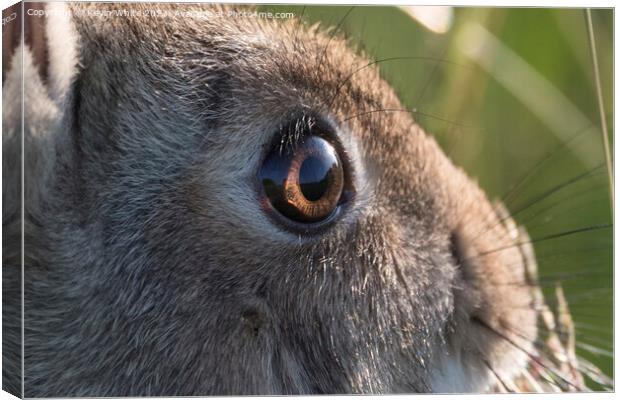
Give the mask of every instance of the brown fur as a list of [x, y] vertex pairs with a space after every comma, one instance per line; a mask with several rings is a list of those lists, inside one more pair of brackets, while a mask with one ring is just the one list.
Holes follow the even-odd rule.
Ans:
[[[292, 21], [281, 23], [256, 19], [126, 18], [101, 19], [75, 15], [73, 20], [79, 41], [79, 64], [55, 123], [48, 123], [45, 135], [52, 145], [42, 146], [30, 157], [50, 159], [27, 171], [33, 194], [26, 201], [28, 235], [36, 239], [27, 249], [26, 281], [25, 386], [27, 396], [78, 396], [334, 393], [380, 393], [485, 390], [493, 380], [488, 365], [509, 376], [524, 365], [523, 352], [480, 324], [481, 320], [526, 349], [536, 335], [535, 316], [523, 274], [523, 259], [511, 233], [478, 186], [448, 160], [432, 137], [426, 134], [408, 113], [374, 111], [402, 108], [394, 92], [374, 68], [362, 68], [369, 60], [353, 53], [342, 39]], [[351, 163], [356, 194], [341, 219], [319, 234], [295, 234], [282, 229], [261, 211], [255, 175], [278, 128], [299, 115], [332, 123]], [[202, 10], [210, 6], [123, 4], [123, 9]], [[115, 4], [73, 5], [72, 11], [120, 8]], [[25, 123], [35, 126], [37, 114]]]

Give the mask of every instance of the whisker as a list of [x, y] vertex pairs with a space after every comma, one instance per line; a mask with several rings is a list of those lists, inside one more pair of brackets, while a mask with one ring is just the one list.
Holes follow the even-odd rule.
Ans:
[[[564, 260], [568, 259], [573, 260], [578, 255], [586, 255], [590, 253], [611, 250], [608, 246], [601, 247], [593, 247], [585, 249], [581, 249], [574, 251], [551, 251], [543, 252], [535, 258], [539, 265], [551, 266], [555, 265], [552, 261], [560, 260]], [[567, 276], [566, 272], [559, 273], [552, 273], [538, 274], [538, 278], [545, 278], [562, 277]], [[523, 264], [521, 260], [514, 263], [508, 263], [507, 266], [512, 267], [516, 267]], [[588, 276], [593, 272], [589, 271], [583, 272], [580, 267], [579, 274], [584, 274]], [[587, 266], [594, 266], [603, 264], [602, 262], [594, 263], [588, 263]], [[569, 276], [573, 276], [577, 274], [570, 274]], [[608, 275], [600, 275], [605, 277]]]
[[609, 315], [604, 315], [599, 313], [587, 311], [585, 312], [580, 312], [572, 310], [571, 311], [571, 315], [574, 316], [581, 318], [594, 318], [599, 319], [604, 318], [608, 318], [611, 316]]
[[435, 63], [433, 68], [429, 76], [425, 81], [424, 85], [420, 91], [414, 103], [417, 106], [420, 102], [424, 96], [425, 93], [437, 71], [440, 64], [440, 60], [443, 60], [448, 50], [448, 46], [447, 48], [446, 46], [442, 52], [441, 58]]
[[536, 393], [541, 393], [545, 392], [545, 391], [527, 369], [522, 370], [520, 373], [527, 381], [532, 387]]
[[[586, 188], [586, 190], [570, 195], [556, 203], [544, 208], [529, 216], [525, 219], [519, 220], [519, 225], [526, 225], [529, 232], [533, 231], [536, 229], [546, 225], [548, 222], [546, 221], [540, 224], [528, 226], [526, 224], [542, 214], [558, 206], [558, 204], [563, 204], [562, 202], [566, 200], [573, 200], [571, 203], [576, 199], [583, 197], [588, 194], [592, 194], [592, 191], [606, 186], [607, 185], [604, 181], [603, 184], [598, 184], [591, 188]], [[585, 206], [581, 204], [577, 204], [577, 206], [569, 208], [560, 213], [553, 214], [554, 217], [558, 217], [574, 211], [582, 209]], [[594, 204], [594, 200], [588, 204], [591, 206]], [[601, 173], [605, 173], [602, 170]]]
[[558, 147], [547, 153], [547, 155], [538, 162], [523, 176], [514, 184], [510, 187], [507, 193], [501, 197], [501, 202], [505, 204], [509, 202], [514, 194], [516, 194], [518, 189], [526, 182], [545, 164], [556, 155], [565, 150], [566, 150], [571, 143], [585, 133], [589, 132], [589, 129], [594, 125], [591, 123], [577, 131], [577, 134], [572, 136], [568, 141], [564, 142]]
[[575, 183], [580, 181], [585, 178], [593, 175], [595, 171], [604, 167], [604, 163], [601, 163], [592, 169], [585, 172], [584, 173], [565, 181], [558, 185], [549, 189], [538, 196], [535, 200], [528, 203], [524, 206], [518, 209], [512, 214], [515, 215], [527, 209], [539, 201], [548, 197], [553, 194], [558, 192], [567, 187]]
[[455, 129], [458, 134], [457, 137], [450, 146], [446, 149], [446, 153], [449, 158], [453, 160], [453, 152], [457, 147], [458, 149], [458, 144], [463, 137], [463, 132], [459, 127], [455, 127], [458, 129]]
[[517, 391], [512, 389], [508, 387], [508, 385], [502, 378], [496, 370], [491, 366], [490, 362], [481, 355], [482, 360], [485, 365], [492, 374], [493, 374], [497, 381], [506, 392], [513, 393]]
[[467, 69], [467, 66], [452, 61], [430, 57], [418, 56], [405, 56], [403, 57], [391, 57], [375, 60], [368, 63], [363, 66], [356, 69], [352, 72], [344, 79], [341, 82], [335, 89], [335, 93], [328, 104], [328, 109], [332, 109], [331, 108], [334, 102], [338, 97], [343, 86], [352, 79], [353, 76], [359, 72], [374, 65], [377, 65], [386, 62], [395, 61], [412, 60], [431, 61], [435, 61], [437, 65], [443, 63], [460, 66]]
[[573, 256], [580, 254], [588, 254], [594, 252], [602, 251], [606, 250], [610, 250], [609, 246], [602, 247], [592, 247], [585, 249], [581, 249], [574, 251], [569, 251], [553, 252], [549, 251], [545, 252], [541, 252], [535, 259], [539, 260], [555, 259], [564, 257]]
[[343, 24], [355, 7], [356, 6], [351, 6], [340, 20], [336, 26], [332, 31], [330, 34], [328, 41], [324, 48], [320, 57], [317, 64], [319, 67], [319, 71], [322, 66], [328, 49], [331, 42], [335, 36], [336, 34], [341, 28]]
[[[564, 277], [554, 277], [546, 278], [540, 281], [534, 282], [525, 282], [527, 281], [517, 282], [495, 283], [494, 286], [499, 287], [526, 287], [537, 288], [535, 287], [547, 288], [554, 287], [558, 283], [574, 281], [579, 280], [581, 283], [583, 280], [583, 276], [568, 276]], [[611, 276], [604, 274], [588, 274], [584, 277], [589, 278], [593, 277], [602, 278], [608, 278]], [[604, 263], [600, 263], [597, 265], [601, 265]], [[607, 289], [611, 291], [611, 288]]]
[[303, 18], [306, 10], [306, 6], [304, 5], [301, 12], [299, 17], [297, 19], [297, 24], [294, 36], [293, 43], [298, 43], [298, 34], [300, 30], [303, 23]]
[[[555, 306], [561, 304], [560, 302], [551, 299], [547, 299], [543, 302], [531, 302], [527, 305], [523, 306], [516, 305], [512, 307], [515, 309], [531, 309], [540, 310], [546, 306]], [[587, 303], [583, 302], [581, 303], [575, 300], [570, 299], [572, 310], [573, 312], [576, 308], [578, 310], [583, 306], [590, 308], [592, 306], [602, 306], [606, 304], [593, 302], [591, 303]], [[575, 311], [574, 315], [579, 315], [579, 313]]]
[[479, 318], [474, 316], [472, 319], [473, 322], [477, 323], [507, 342], [517, 349], [523, 352], [532, 361], [541, 367], [548, 371], [552, 372], [566, 384], [572, 387], [576, 390], [580, 390], [581, 389], [564, 376], [558, 371], [554, 368], [550, 366], [546, 365], [541, 361], [534, 355], [517, 344], [513, 340], [509, 338], [505, 335], [490, 326], [485, 322]]
[[[589, 278], [609, 278], [610, 274], [600, 273], [596, 273], [592, 271], [580, 271], [579, 272], [569, 273], [547, 273], [539, 276], [539, 281], [542, 283], [553, 281], [567, 280]], [[601, 262], [597, 263], [590, 263], [586, 265], [589, 266], [603, 265], [605, 262]]]
[[473, 126], [468, 126], [460, 123], [419, 111], [416, 109], [400, 109], [386, 108], [377, 109], [363, 112], [361, 113], [346, 117], [339, 122], [343, 123], [347, 121], [367, 115], [384, 112], [404, 112], [441, 121], [453, 125], [458, 126], [462, 128], [473, 128]]
[[468, 257], [463, 259], [465, 261], [481, 257], [501, 251], [520, 246], [528, 244], [532, 244], [560, 238], [586, 232], [612, 228], [613, 224], [598, 224], [589, 226], [554, 234], [535, 239], [504, 246], [491, 250], [479, 253], [473, 256]]
[[613, 388], [613, 380], [603, 373], [600, 369], [590, 362], [582, 357], [578, 357], [578, 370], [592, 380], [597, 383], [604, 387], [605, 389], [609, 389]]
[[604, 164], [599, 164], [598, 166], [579, 175], [561, 183], [547, 190], [538, 196], [532, 201], [528, 203], [524, 206], [498, 219], [495, 223], [480, 230], [475, 236], [479, 237], [495, 228], [496, 227], [513, 218], [543, 200], [571, 185], [575, 184], [583, 179], [592, 175], [596, 171], [604, 166]]
[[[602, 372], [595, 367], [596, 371], [587, 371], [581, 364], [583, 360], [582, 358], [576, 356], [574, 352], [574, 347], [570, 346], [567, 348], [563, 348], [564, 344], [560, 343], [567, 339], [561, 339], [564, 333], [556, 328], [552, 330], [545, 326], [538, 326], [539, 330], [547, 333], [548, 335], [547, 339], [543, 340], [535, 340], [533, 343], [539, 352], [545, 355], [549, 361], [559, 358], [560, 362], [568, 362], [569, 367], [573, 370], [573, 374], [583, 373], [589, 376], [590, 372], [597, 377], [595, 378], [603, 379], [607, 378]], [[557, 353], [558, 349], [553, 349], [549, 346], [555, 346], [548, 343], [547, 340], [560, 340], [559, 344], [562, 351], [562, 353]], [[506, 328], [514, 334], [520, 336], [516, 331]], [[580, 380], [579, 386], [583, 386], [583, 382]]]
[[[526, 287], [552, 287], [561, 282], [567, 282], [573, 280], [579, 280], [580, 282], [584, 282], [584, 278], [594, 278], [609, 279], [612, 274], [596, 273], [587, 270], [586, 272], [566, 273], [551, 273], [538, 276], [535, 280], [531, 281], [525, 280], [501, 283], [494, 283], [494, 286], [501, 287], [507, 286]], [[590, 263], [586, 265], [590, 267], [600, 265], [607, 265], [606, 261], [595, 263]], [[509, 268], [521, 266], [521, 262], [505, 264]], [[486, 275], [482, 272], [477, 272], [469, 271], [475, 276], [482, 278]], [[611, 288], [600, 288], [600, 290], [611, 290]]]

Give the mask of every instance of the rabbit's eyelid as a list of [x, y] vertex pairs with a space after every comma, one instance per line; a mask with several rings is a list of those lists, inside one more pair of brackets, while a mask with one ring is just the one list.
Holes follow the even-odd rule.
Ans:
[[347, 126], [340, 126], [335, 132], [344, 152], [343, 157], [349, 166], [351, 173], [352, 185], [355, 189], [356, 197], [368, 197], [369, 193], [367, 192], [370, 190], [366, 170], [366, 164], [362, 156], [361, 144], [358, 139]]

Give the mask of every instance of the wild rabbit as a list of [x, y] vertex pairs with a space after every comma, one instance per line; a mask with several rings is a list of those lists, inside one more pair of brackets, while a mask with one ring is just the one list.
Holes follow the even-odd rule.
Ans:
[[[27, 16], [26, 48], [16, 47], [3, 71], [4, 240], [5, 338], [5, 375], [5, 388], [20, 394], [20, 263], [24, 257], [24, 385], [26, 397], [342, 393], [459, 392], [487, 390], [500, 379], [510, 380], [525, 368], [537, 336], [537, 313], [528, 270], [535, 267], [531, 248], [521, 247], [523, 235], [500, 205], [492, 205], [480, 188], [447, 158], [431, 136], [424, 132], [409, 113], [385, 111], [402, 108], [396, 95], [367, 59], [354, 53], [340, 36], [292, 21], [227, 17], [233, 8], [201, 5], [51, 3], [33, 8], [43, 10], [45, 17]], [[24, 248], [21, 252], [20, 102], [22, 66], [24, 77]]]

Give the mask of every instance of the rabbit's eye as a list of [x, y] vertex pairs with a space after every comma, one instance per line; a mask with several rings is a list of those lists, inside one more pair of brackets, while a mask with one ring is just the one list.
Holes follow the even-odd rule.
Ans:
[[345, 179], [342, 162], [335, 147], [322, 137], [315, 135], [309, 135], [299, 139], [295, 146], [284, 148], [277, 146], [270, 151], [262, 166], [259, 174], [267, 199], [278, 212], [290, 220], [303, 223], [316, 223], [327, 219], [333, 215], [343, 198], [343, 189], [345, 185]]

